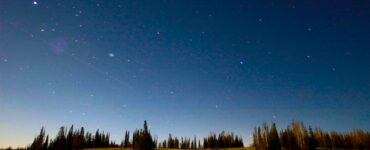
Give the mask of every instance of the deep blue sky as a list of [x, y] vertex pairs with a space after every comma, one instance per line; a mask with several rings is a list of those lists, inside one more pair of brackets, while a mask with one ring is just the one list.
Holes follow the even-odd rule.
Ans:
[[42, 126], [46, 126], [46, 131], [54, 135], [60, 126], [70, 125], [83, 126], [92, 132], [98, 128], [110, 132], [113, 139], [122, 140], [125, 129], [132, 130], [141, 127], [144, 120], [148, 120], [152, 133], [163, 139], [170, 133], [176, 136], [204, 136], [210, 132], [233, 131], [243, 136], [248, 144], [254, 126], [258, 125], [264, 121], [277, 123], [279, 128], [285, 127], [293, 119], [302, 121], [313, 126], [319, 126], [326, 130], [348, 131], [358, 127], [369, 131], [370, 119], [370, 1], [336, 1], [332, 0], [286, 1], [216, 1], [196, 0], [192, 1], [178, 0], [117, 1], [7, 0], [0, 0], [0, 147], [29, 144]]

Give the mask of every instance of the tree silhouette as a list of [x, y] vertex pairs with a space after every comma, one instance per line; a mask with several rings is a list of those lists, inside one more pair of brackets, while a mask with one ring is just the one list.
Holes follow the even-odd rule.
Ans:
[[151, 150], [155, 148], [156, 147], [155, 142], [154, 142], [149, 130], [148, 127], [146, 120], [145, 119], [143, 129], [137, 130], [133, 133], [133, 149], [136, 150]]
[[174, 136], [174, 139], [170, 133], [167, 141], [167, 148], [179, 148], [179, 141], [176, 136], [175, 138]]
[[280, 150], [281, 148], [280, 140], [279, 137], [276, 127], [275, 123], [273, 123], [270, 130], [268, 137], [268, 150]]
[[39, 134], [34, 140], [33, 142], [29, 148], [30, 149], [42, 150], [47, 149], [48, 143], [48, 136], [47, 136], [45, 141], [45, 131], [44, 127], [42, 127]]
[[123, 140], [121, 145], [122, 145], [123, 148], [126, 148], [131, 147], [130, 139], [129, 135], [129, 131], [126, 131], [125, 133], [124, 140]]
[[217, 137], [215, 133], [212, 133], [207, 137], [204, 138], [203, 144], [203, 148], [231, 148], [242, 147], [244, 146], [242, 138], [235, 135], [233, 134], [235, 133], [225, 133], [223, 130]]
[[315, 150], [317, 146], [317, 140], [316, 140], [313, 132], [311, 127], [309, 125], [309, 132], [308, 145], [308, 149], [311, 150]]

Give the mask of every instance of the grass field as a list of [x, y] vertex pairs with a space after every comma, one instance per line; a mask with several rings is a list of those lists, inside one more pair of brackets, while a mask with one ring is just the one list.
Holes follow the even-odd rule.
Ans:
[[[133, 150], [129, 148], [124, 149], [126, 148], [92, 148], [88, 149], [85, 150], [89, 150]], [[254, 150], [256, 149], [252, 147], [248, 147], [246, 148], [234, 148], [218, 149], [219, 150]], [[179, 149], [167, 149], [158, 148], [158, 149], [155, 150], [181, 150]], [[207, 150], [205, 149], [197, 149], [200, 150]]]
[[[124, 149], [126, 148], [91, 148], [87, 149], [84, 150], [88, 150], [133, 150], [129, 148]], [[255, 148], [253, 147], [246, 147], [244, 148], [233, 148], [217, 149], [218, 150], [255, 150]], [[182, 150], [180, 149], [167, 149], [158, 148], [158, 149], [155, 150]], [[317, 150], [330, 150], [327, 148], [317, 148]], [[332, 149], [333, 150], [351, 150], [349, 149], [334, 149], [336, 148]], [[199, 150], [213, 150], [211, 149], [196, 149]], [[188, 150], [190, 150], [189, 148]]]

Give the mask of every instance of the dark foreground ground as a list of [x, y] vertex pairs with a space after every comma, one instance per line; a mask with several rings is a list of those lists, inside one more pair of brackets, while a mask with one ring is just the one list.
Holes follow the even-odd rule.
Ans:
[[[123, 148], [92, 148], [88, 149], [85, 150], [132, 150], [129, 148], [125, 148], [127, 149]], [[220, 150], [255, 150], [255, 148], [251, 147], [247, 148], [233, 148], [219, 149]], [[165, 148], [161, 149], [163, 148], [159, 148], [155, 150], [181, 150], [179, 149], [167, 149]], [[201, 150], [203, 149], [199, 149], [197, 150]]]

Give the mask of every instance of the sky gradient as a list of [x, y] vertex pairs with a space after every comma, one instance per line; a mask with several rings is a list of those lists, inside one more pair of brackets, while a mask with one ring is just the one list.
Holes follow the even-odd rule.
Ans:
[[328, 130], [347, 131], [357, 128], [370, 129], [370, 1], [320, 1], [316, 0], [300, 1], [266, 1], [172, 0], [114, 1], [10, 0], [0, 0], [0, 147], [29, 145], [42, 126], [46, 127], [46, 132], [55, 135], [60, 126], [83, 126], [89, 131], [100, 129], [111, 133], [111, 137], [118, 142], [123, 139], [125, 130], [133, 130], [142, 126], [144, 120], [148, 121], [152, 133], [160, 139], [166, 138], [170, 132], [176, 136], [204, 136], [211, 132], [232, 131], [242, 136], [248, 145], [254, 127], [263, 122], [276, 122], [279, 128], [285, 127], [293, 119]]

